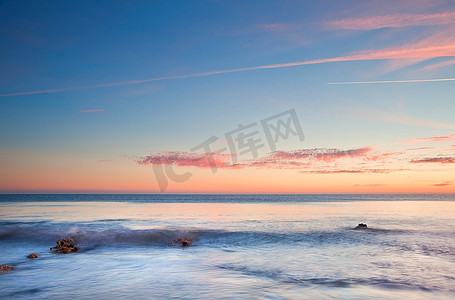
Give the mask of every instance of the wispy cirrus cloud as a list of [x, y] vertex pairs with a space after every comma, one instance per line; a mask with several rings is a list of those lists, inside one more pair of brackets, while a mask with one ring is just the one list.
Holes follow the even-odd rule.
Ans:
[[406, 151], [391, 151], [393, 152], [388, 152], [378, 153], [380, 154], [375, 153], [366, 157], [367, 160], [370, 161], [377, 161], [386, 160], [392, 157], [396, 157], [407, 154], [406, 153]]
[[[438, 13], [428, 13], [414, 14], [404, 13], [386, 14], [363, 16], [342, 18], [344, 19], [328, 20], [315, 23], [323, 27], [322, 28], [330, 30], [347, 30], [362, 31], [379, 29], [384, 28], [394, 28], [418, 26], [425, 26], [446, 25], [455, 24], [455, 11], [446, 11]], [[268, 23], [258, 24], [257, 28], [268, 31], [277, 32], [287, 31], [305, 28], [310, 23], [297, 23]]]
[[446, 129], [455, 130], [455, 123], [447, 123], [426, 119], [413, 117], [402, 113], [396, 113], [387, 111], [370, 109], [354, 108], [349, 108], [342, 111], [337, 115], [350, 119], [371, 121], [406, 125], [440, 129]]
[[455, 57], [455, 39], [452, 37], [442, 40], [443, 36], [435, 39], [433, 38], [425, 40], [415, 43], [397, 47], [369, 50], [352, 53], [348, 55], [335, 57], [301, 61], [239, 68], [218, 70], [198, 73], [194, 73], [183, 75], [167, 76], [117, 82], [96, 84], [84, 86], [58, 89], [47, 89], [32, 91], [5, 93], [0, 95], [0, 97], [21, 96], [28, 95], [52, 93], [77, 90], [121, 86], [134, 85], [157, 81], [171, 80], [202, 77], [233, 73], [262, 70], [284, 68], [336, 62], [364, 61], [375, 60], [407, 59], [414, 58], [419, 60], [440, 57]]
[[386, 184], [376, 184], [372, 183], [374, 184], [357, 184], [354, 186], [359, 187], [379, 187], [386, 186]]
[[109, 163], [113, 161], [110, 159], [102, 159], [97, 161], [100, 163]]
[[90, 109], [88, 110], [82, 110], [79, 112], [84, 113], [89, 113], [98, 112], [102, 112], [105, 110], [103, 109]]
[[348, 30], [373, 30], [383, 28], [405, 27], [414, 26], [425, 26], [440, 25], [455, 24], [455, 11], [445, 11], [445, 12], [430, 14], [393, 14], [374, 16], [348, 18], [337, 20], [325, 21], [324, 25], [327, 29]]
[[[263, 23], [265, 24], [260, 24], [256, 26], [259, 28], [268, 31], [282, 31], [291, 29], [295, 29], [296, 27], [296, 26], [291, 24], [285, 23]], [[302, 26], [297, 26], [297, 27], [301, 27]]]
[[394, 80], [387, 80], [367, 81], [358, 81], [338, 82], [329, 82], [325, 84], [332, 85], [339, 85], [360, 84], [379, 84], [400, 83], [413, 83], [434, 82], [440, 82], [455, 81], [455, 78], [438, 78], [434, 79], [414, 79]]
[[430, 150], [434, 148], [435, 147], [417, 147], [415, 148], [409, 148], [406, 150], [411, 151], [417, 151], [426, 150]]
[[444, 182], [435, 184], [432, 184], [432, 186], [439, 187], [445, 187], [453, 185], [453, 182], [449, 181]]
[[370, 169], [364, 168], [366, 169], [342, 169], [320, 170], [308, 170], [300, 171], [301, 173], [312, 174], [357, 174], [370, 173], [381, 174], [385, 174], [403, 171], [407, 171], [410, 169]]
[[431, 64], [428, 65], [421, 68], [423, 69], [420, 70], [425, 71], [432, 71], [441, 68], [451, 66], [455, 64], [455, 59], [449, 59], [451, 60], [447, 60]]
[[412, 144], [426, 142], [437, 142], [450, 141], [454, 141], [455, 139], [455, 133], [450, 134], [441, 136], [425, 137], [414, 138], [405, 140], [401, 142], [395, 143], [398, 144]]
[[412, 163], [436, 163], [447, 164], [451, 164], [455, 163], [455, 157], [425, 157], [427, 158], [416, 159], [409, 161]]

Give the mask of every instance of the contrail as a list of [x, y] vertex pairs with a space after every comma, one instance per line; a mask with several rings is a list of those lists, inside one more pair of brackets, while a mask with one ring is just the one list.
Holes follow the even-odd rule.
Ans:
[[[0, 97], [16, 96], [54, 93], [77, 90], [89, 89], [107, 87], [132, 85], [158, 81], [211, 76], [219, 74], [223, 74], [250, 71], [268, 69], [282, 68], [326, 63], [337, 62], [396, 59], [419, 58], [424, 58], [428, 59], [436, 57], [455, 57], [455, 44], [452, 45], [436, 46], [421, 48], [390, 50], [384, 49], [380, 51], [367, 51], [352, 55], [337, 57], [286, 63], [275, 64], [223, 70], [212, 71], [200, 73], [194, 73], [190, 74], [134, 80], [75, 87], [56, 89], [41, 90], [0, 94]], [[354, 82], [350, 83], [327, 83], [330, 84], [356, 84]], [[455, 79], [447, 79], [445, 80], [434, 80], [437, 81], [446, 81]], [[356, 82], [359, 83], [368, 83], [366, 82]]]
[[394, 80], [374, 81], [363, 81], [343, 82], [331, 82], [325, 84], [333, 85], [337, 85], [358, 84], [376, 84], [397, 83], [409, 83], [430, 82], [438, 82], [455, 81], [455, 78], [442, 78], [438, 79], [426, 79], [406, 80]]
[[298, 62], [284, 63], [250, 67], [231, 69], [212, 71], [207, 72], [163, 77], [159, 77], [144, 79], [109, 83], [67, 88], [42, 90], [23, 92], [19, 92], [3, 94], [0, 94], [0, 97], [17, 96], [39, 94], [54, 93], [68, 91], [88, 89], [107, 87], [131, 85], [140, 84], [149, 82], [169, 80], [177, 79], [192, 78], [210, 76], [221, 74], [233, 73], [266, 69], [284, 68], [289, 67], [324, 63], [340, 61], [346, 61], [353, 60], [352, 57], [339, 57], [337, 58], [331, 58], [312, 60]]

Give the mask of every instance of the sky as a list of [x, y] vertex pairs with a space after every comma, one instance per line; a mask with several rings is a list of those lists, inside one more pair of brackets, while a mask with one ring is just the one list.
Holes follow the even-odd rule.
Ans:
[[0, 1], [0, 192], [5, 193], [455, 193], [455, 1], [426, 0], [364, 1], [5, 1]]

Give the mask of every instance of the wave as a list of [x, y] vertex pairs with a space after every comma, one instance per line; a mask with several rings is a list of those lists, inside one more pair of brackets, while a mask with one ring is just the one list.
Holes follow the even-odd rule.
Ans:
[[213, 244], [245, 245], [256, 244], [283, 243], [290, 243], [310, 241], [320, 243], [341, 243], [345, 242], [354, 243], [367, 239], [364, 233], [387, 234], [396, 233], [397, 235], [406, 231], [377, 230], [373, 229], [358, 231], [350, 230], [350, 228], [343, 228], [330, 231], [284, 232], [244, 231], [230, 231], [201, 228], [165, 228], [143, 229], [131, 229], [123, 226], [119, 223], [127, 219], [107, 219], [86, 223], [57, 223], [44, 221], [36, 222], [0, 222], [0, 240], [35, 241], [53, 241], [57, 238], [70, 237], [78, 242], [104, 244], [122, 243], [127, 244], [145, 244], [166, 242], [182, 235], [186, 235], [195, 239], [203, 239], [208, 245]]
[[[81, 252], [103, 246], [167, 246], [169, 242], [179, 237], [187, 236], [196, 241], [195, 246], [215, 247], [219, 248], [264, 246], [280, 244], [284, 246], [301, 245], [312, 248], [327, 246], [352, 247], [365, 245], [379, 247], [396, 251], [412, 252], [429, 256], [438, 256], [455, 257], [455, 247], [449, 243], [440, 243], [433, 245], [427, 239], [438, 235], [436, 232], [423, 232], [403, 230], [370, 229], [366, 230], [352, 230], [352, 228], [337, 228], [333, 230], [318, 230], [299, 232], [232, 231], [201, 228], [173, 228], [133, 229], [122, 226], [120, 221], [125, 219], [110, 219], [86, 223], [59, 223], [42, 221], [38, 222], [0, 222], [0, 242], [20, 242], [46, 244], [51, 248], [59, 238], [72, 238], [80, 246]], [[441, 233], [443, 238], [446, 233]]]

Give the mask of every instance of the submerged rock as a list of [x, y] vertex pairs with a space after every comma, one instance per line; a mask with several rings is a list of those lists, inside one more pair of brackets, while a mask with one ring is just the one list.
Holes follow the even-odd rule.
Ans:
[[3, 273], [11, 271], [15, 269], [16, 268], [10, 265], [0, 265], [0, 273]]
[[367, 229], [368, 228], [367, 224], [361, 223], [357, 225], [358, 226], [354, 228], [356, 229]]
[[186, 247], [191, 246], [194, 240], [191, 238], [186, 236], [182, 236], [184, 237], [177, 238], [172, 241], [167, 245], [172, 246], [178, 245], [182, 247]]
[[32, 253], [27, 256], [27, 257], [32, 259], [39, 258], [39, 255], [36, 253]]
[[57, 243], [57, 247], [53, 247], [49, 249], [57, 253], [61, 253], [65, 254], [73, 252], [77, 252], [79, 249], [75, 244], [75, 242], [71, 239], [60, 239], [55, 243]]

